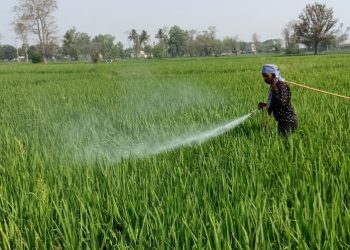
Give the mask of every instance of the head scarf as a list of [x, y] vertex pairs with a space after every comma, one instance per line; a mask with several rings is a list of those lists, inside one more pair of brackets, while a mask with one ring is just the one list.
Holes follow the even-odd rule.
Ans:
[[277, 79], [281, 81], [284, 81], [284, 79], [283, 79], [280, 71], [277, 65], [273, 64], [264, 64], [262, 69], [262, 73], [265, 74], [271, 73], [274, 74]]
[[[274, 74], [277, 79], [281, 81], [285, 81], [284, 80], [281, 75], [281, 73], [277, 65], [273, 64], [264, 64], [262, 68], [262, 74], [267, 74], [271, 73]], [[267, 107], [270, 108], [272, 100], [272, 92], [270, 89], [267, 102]]]

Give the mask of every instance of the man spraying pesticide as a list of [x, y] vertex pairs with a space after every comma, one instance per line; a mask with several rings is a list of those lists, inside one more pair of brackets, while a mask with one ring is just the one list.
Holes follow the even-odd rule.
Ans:
[[269, 115], [273, 114], [274, 118], [278, 123], [278, 131], [281, 135], [285, 136], [295, 131], [298, 128], [297, 119], [293, 106], [291, 104], [291, 92], [288, 86], [285, 82], [281, 75], [280, 71], [277, 65], [271, 64], [264, 64], [262, 68], [262, 75], [265, 82], [270, 85], [270, 89], [267, 103], [261, 102], [258, 103], [258, 109], [262, 109], [266, 107]]

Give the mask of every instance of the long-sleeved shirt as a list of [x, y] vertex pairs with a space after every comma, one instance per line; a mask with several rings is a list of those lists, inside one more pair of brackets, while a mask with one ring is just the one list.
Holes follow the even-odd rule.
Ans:
[[270, 100], [268, 108], [268, 112], [269, 114], [273, 113], [273, 115], [276, 121], [280, 123], [296, 123], [297, 121], [296, 115], [293, 108], [291, 104], [291, 93], [289, 88], [287, 84], [281, 81], [278, 81], [275, 86], [275, 87], [270, 89], [271, 100]]

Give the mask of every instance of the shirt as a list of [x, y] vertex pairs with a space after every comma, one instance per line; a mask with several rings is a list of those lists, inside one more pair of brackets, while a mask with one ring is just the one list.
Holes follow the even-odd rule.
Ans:
[[289, 88], [287, 84], [282, 81], [278, 81], [275, 87], [270, 89], [270, 93], [271, 97], [270, 104], [268, 108], [268, 112], [269, 114], [273, 113], [273, 115], [276, 121], [280, 123], [296, 123], [297, 121], [296, 115], [293, 108], [291, 104], [291, 93]]

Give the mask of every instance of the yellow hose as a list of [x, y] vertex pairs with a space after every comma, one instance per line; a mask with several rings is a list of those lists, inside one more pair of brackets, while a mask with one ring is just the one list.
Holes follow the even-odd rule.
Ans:
[[309, 89], [319, 92], [334, 96], [350, 100], [350, 97], [333, 93], [326, 91], [318, 89], [311, 87], [305, 85], [292, 82], [288, 81], [284, 81], [287, 83], [298, 86]]

